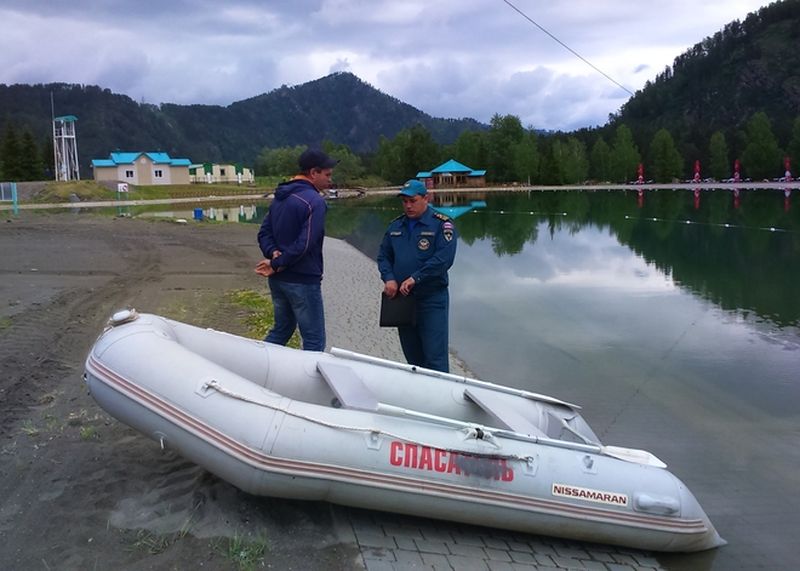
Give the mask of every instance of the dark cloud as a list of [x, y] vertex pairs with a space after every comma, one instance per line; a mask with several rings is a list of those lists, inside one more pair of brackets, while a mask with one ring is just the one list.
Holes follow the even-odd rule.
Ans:
[[[135, 3], [119, 0], [5, 0], [0, 7], [0, 83], [68, 82], [97, 84], [148, 102], [229, 104], [285, 85], [299, 84], [336, 71], [350, 71], [374, 86], [437, 117], [472, 117], [485, 122], [495, 113], [519, 115], [524, 124], [539, 128], [567, 130], [604, 123], [609, 113], [617, 111], [629, 96], [503, 3], [472, 0], [433, 2], [426, 0], [232, 0], [222, 3], [210, 0], [141, 0]], [[688, 0], [643, 3], [580, 1], [547, 3], [519, 0], [514, 3], [544, 28], [629, 89], [636, 90], [690, 46], [758, 7], [757, 0], [710, 0], [699, 5]]]

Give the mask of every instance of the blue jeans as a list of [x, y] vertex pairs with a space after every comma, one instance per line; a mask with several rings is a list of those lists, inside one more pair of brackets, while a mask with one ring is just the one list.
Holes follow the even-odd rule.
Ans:
[[320, 283], [310, 284], [285, 282], [269, 277], [268, 281], [274, 308], [274, 325], [265, 338], [266, 342], [282, 345], [286, 345], [298, 326], [304, 350], [313, 351], [324, 351], [326, 342], [323, 304]]

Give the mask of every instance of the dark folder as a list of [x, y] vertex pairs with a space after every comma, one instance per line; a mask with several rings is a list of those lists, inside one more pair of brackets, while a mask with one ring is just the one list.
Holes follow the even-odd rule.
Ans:
[[381, 299], [380, 320], [380, 327], [412, 326], [416, 325], [416, 309], [415, 298], [412, 296], [405, 296], [399, 293], [394, 298], [390, 298], [383, 294]]

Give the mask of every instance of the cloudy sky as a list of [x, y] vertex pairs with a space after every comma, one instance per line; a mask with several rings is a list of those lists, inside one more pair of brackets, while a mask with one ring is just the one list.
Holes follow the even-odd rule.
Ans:
[[[0, 4], [0, 84], [61, 82], [95, 84], [149, 103], [201, 103], [225, 105], [287, 85], [296, 85], [338, 71], [350, 71], [375, 87], [436, 117], [471, 117], [487, 123], [494, 113], [517, 115], [527, 127], [568, 130], [601, 124], [629, 98], [629, 94], [579, 59], [512, 8], [506, 0], [98, 0], [3, 0]], [[635, 92], [691, 46], [769, 2], [765, 0], [644, 0], [635, 3], [624, 0], [507, 0], [626, 89]]]

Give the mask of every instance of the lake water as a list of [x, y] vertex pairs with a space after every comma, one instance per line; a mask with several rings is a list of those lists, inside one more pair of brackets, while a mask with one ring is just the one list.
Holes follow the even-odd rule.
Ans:
[[[681, 191], [542, 192], [447, 196], [447, 203], [465, 203], [482, 198], [487, 205], [455, 220], [460, 234], [457, 259], [451, 271], [451, 345], [477, 377], [552, 395], [582, 405], [585, 417], [605, 443], [647, 449], [662, 459], [692, 489], [729, 546], [696, 555], [657, 556], [668, 569], [787, 569], [797, 567], [796, 539], [800, 534], [800, 194], [774, 190]], [[335, 202], [328, 215], [328, 235], [344, 238], [373, 258], [387, 223], [401, 212], [397, 198]]]

